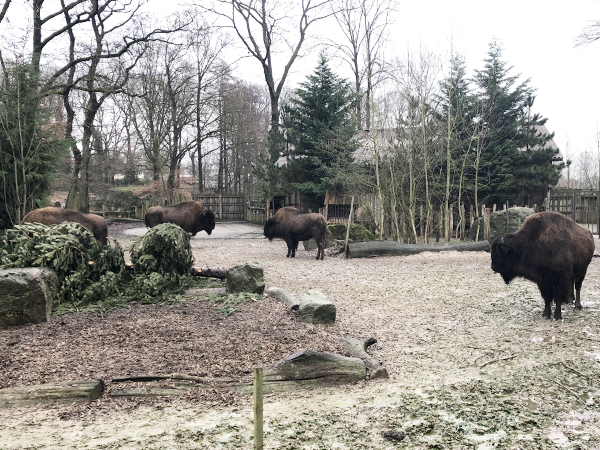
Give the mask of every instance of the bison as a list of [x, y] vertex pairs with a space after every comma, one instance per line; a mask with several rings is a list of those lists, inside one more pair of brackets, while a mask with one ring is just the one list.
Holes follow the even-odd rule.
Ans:
[[554, 319], [561, 319], [561, 303], [568, 303], [573, 300], [573, 286], [576, 292], [575, 307], [581, 310], [580, 290], [595, 249], [592, 233], [561, 214], [552, 212], [541, 212], [528, 217], [521, 228], [515, 233], [505, 234], [494, 241], [491, 248], [491, 267], [494, 272], [499, 272], [507, 285], [516, 277], [523, 277], [536, 283], [545, 302], [544, 317], [550, 318], [552, 299], [555, 303]]
[[293, 207], [285, 207], [278, 210], [273, 217], [269, 218], [264, 227], [264, 236], [271, 241], [275, 238], [280, 238], [284, 239], [287, 245], [288, 249], [287, 257], [294, 257], [300, 241], [308, 240], [314, 237], [318, 247], [316, 260], [324, 258], [324, 251], [327, 234], [327, 223], [325, 219], [322, 215], [315, 213], [302, 213]]
[[54, 207], [43, 207], [45, 208], [36, 209], [28, 213], [23, 219], [23, 223], [40, 223], [46, 225], [60, 224], [64, 222], [76, 222], [88, 229], [101, 244], [106, 245], [107, 243], [108, 228], [105, 219], [95, 214], [87, 214], [76, 211]]
[[194, 236], [199, 232], [203, 230], [210, 235], [215, 226], [215, 215], [213, 211], [205, 209], [202, 203], [195, 201], [187, 201], [171, 206], [161, 207], [157, 206], [149, 208], [145, 215], [145, 220], [146, 226], [150, 228], [163, 223], [172, 223], [178, 225], [184, 230]]

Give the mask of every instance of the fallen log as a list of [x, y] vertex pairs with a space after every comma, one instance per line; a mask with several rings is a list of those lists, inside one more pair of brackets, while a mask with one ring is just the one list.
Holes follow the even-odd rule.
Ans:
[[364, 361], [366, 366], [369, 371], [369, 379], [384, 378], [388, 378], [388, 373], [386, 368], [367, 353], [367, 348], [378, 341], [372, 337], [366, 340], [360, 340], [349, 337], [341, 338], [342, 346], [354, 357], [360, 358]]
[[203, 267], [205, 268], [192, 267], [190, 270], [190, 274], [194, 276], [210, 277], [214, 278], [225, 279], [227, 276], [227, 269], [223, 267], [215, 268]]
[[17, 407], [33, 405], [41, 403], [60, 403], [83, 402], [90, 402], [97, 399], [101, 396], [104, 389], [104, 383], [99, 379], [93, 380], [83, 380], [77, 381], [51, 383], [40, 385], [0, 389], [0, 407]]
[[347, 258], [362, 258], [388, 255], [393, 256], [403, 256], [417, 254], [423, 252], [457, 251], [461, 252], [470, 251], [489, 251], [490, 245], [488, 241], [484, 240], [485, 241], [471, 242], [440, 243], [430, 244], [404, 244], [393, 241], [350, 242], [348, 245]]

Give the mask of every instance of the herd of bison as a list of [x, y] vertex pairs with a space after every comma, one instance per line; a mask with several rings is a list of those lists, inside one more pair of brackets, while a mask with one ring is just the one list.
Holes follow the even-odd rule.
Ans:
[[[592, 233], [559, 213], [541, 212], [529, 216], [517, 232], [505, 234], [494, 241], [491, 247], [491, 267], [494, 272], [499, 273], [507, 284], [517, 277], [522, 277], [537, 283], [545, 303], [543, 317], [550, 318], [553, 299], [555, 304], [554, 319], [561, 320], [561, 303], [574, 303], [576, 308], [581, 310], [580, 290], [595, 249]], [[285, 207], [278, 210], [264, 225], [264, 236], [270, 240], [280, 238], [286, 242], [288, 250], [287, 257], [295, 257], [299, 242], [314, 238], [318, 246], [317, 259], [323, 259], [327, 233], [327, 222], [322, 215], [315, 213], [302, 213], [292, 207]], [[187, 201], [171, 206], [149, 208], [145, 216], [145, 224], [150, 228], [163, 223], [174, 223], [193, 235], [204, 230], [210, 235], [215, 226], [215, 213], [205, 209], [201, 202]], [[90, 230], [99, 242], [106, 245], [108, 230], [106, 221], [98, 215], [82, 213], [57, 207], [46, 207], [32, 211], [24, 217], [23, 222], [35, 222], [47, 225], [59, 224], [66, 221], [79, 223]]]

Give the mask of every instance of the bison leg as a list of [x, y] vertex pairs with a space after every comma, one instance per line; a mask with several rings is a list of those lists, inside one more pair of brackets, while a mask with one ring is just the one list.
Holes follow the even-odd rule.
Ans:
[[554, 292], [555, 310], [554, 315], [554, 319], [558, 320], [562, 319], [562, 314], [561, 309], [562, 303], [567, 303], [571, 293], [572, 295], [573, 286], [573, 282], [571, 278], [566, 280], [561, 280], [555, 287]]
[[295, 257], [296, 251], [298, 249], [299, 241], [295, 240], [292, 240], [292, 257]]
[[293, 251], [293, 243], [292, 239], [288, 236], [286, 236], [285, 239], [288, 249], [287, 256], [285, 257], [290, 257], [290, 256], [294, 257], [295, 255], [295, 253]]
[[317, 260], [321, 259], [322, 261], [324, 258], [324, 244], [321, 242], [317, 242], [318, 250], [316, 258]]
[[538, 285], [540, 291], [545, 303], [545, 308], [542, 316], [549, 319], [551, 316], [551, 308], [553, 297], [553, 288], [539, 284]]
[[577, 279], [574, 284], [575, 284], [576, 295], [575, 302], [575, 308], [581, 311], [582, 307], [580, 300], [580, 291], [583, 280], [584, 279]]

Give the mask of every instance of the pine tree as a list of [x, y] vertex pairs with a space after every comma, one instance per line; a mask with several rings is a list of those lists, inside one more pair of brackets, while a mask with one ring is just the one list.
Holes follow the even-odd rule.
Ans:
[[310, 208], [314, 210], [322, 206], [326, 191], [336, 188], [332, 180], [334, 167], [341, 162], [347, 163], [352, 162], [357, 145], [355, 138], [357, 130], [352, 114], [356, 98], [347, 81], [334, 74], [329, 67], [326, 55], [322, 52], [316, 69], [299, 88], [294, 91], [295, 96], [284, 109], [288, 124], [288, 137], [294, 148], [291, 150], [289, 170], [289, 177], [293, 184], [305, 197]]
[[514, 162], [518, 155], [518, 149], [521, 142], [519, 131], [525, 101], [530, 92], [526, 82], [516, 85], [518, 76], [508, 75], [511, 69], [502, 59], [502, 46], [495, 40], [490, 46], [483, 71], [476, 70], [474, 82], [477, 90], [476, 96], [477, 114], [482, 127], [479, 135], [481, 152], [481, 157], [479, 170], [481, 175], [478, 182], [481, 187], [479, 198], [486, 198], [493, 203], [503, 204], [509, 197], [511, 189], [515, 181]]
[[26, 213], [47, 203], [55, 163], [66, 147], [65, 141], [52, 135], [50, 112], [40, 101], [37, 89], [37, 75], [30, 65], [19, 63], [5, 64], [0, 75], [0, 229], [19, 224]]
[[510, 75], [511, 68], [502, 59], [502, 46], [494, 40], [490, 46], [484, 69], [476, 72], [474, 81], [477, 89], [477, 113], [482, 125], [480, 136], [482, 152], [481, 156], [482, 186], [480, 198], [486, 198], [493, 203], [501, 204], [507, 201], [516, 201], [527, 196], [527, 190], [545, 189], [557, 183], [562, 166], [551, 165], [552, 158], [559, 152], [545, 145], [553, 136], [540, 134], [538, 127], [547, 121], [538, 114], [530, 114], [534, 99], [533, 89], [528, 86], [529, 79], [517, 85], [518, 75]]

